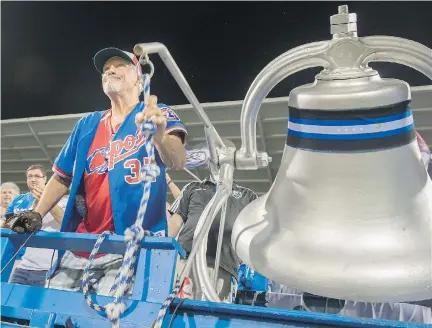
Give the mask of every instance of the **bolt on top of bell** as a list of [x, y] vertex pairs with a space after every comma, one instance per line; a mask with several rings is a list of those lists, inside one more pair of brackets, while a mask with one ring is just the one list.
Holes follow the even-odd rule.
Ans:
[[333, 36], [333, 39], [347, 37], [357, 37], [357, 15], [354, 13], [349, 13], [348, 7], [347, 5], [338, 6], [338, 14], [332, 15], [330, 18], [330, 24], [331, 26], [330, 31]]

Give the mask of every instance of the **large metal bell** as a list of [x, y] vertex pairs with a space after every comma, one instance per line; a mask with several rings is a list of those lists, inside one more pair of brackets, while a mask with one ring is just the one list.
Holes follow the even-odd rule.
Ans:
[[355, 14], [349, 14], [343, 6], [332, 19], [333, 40], [301, 46], [277, 58], [259, 74], [247, 94], [242, 113], [242, 147], [235, 158], [240, 168], [252, 169], [260, 166], [259, 159], [263, 157], [256, 149], [254, 120], [263, 100], [271, 89], [286, 76], [309, 67], [320, 66], [325, 67], [314, 83], [294, 89], [290, 94], [287, 140], [278, 174], [269, 192], [245, 208], [237, 219], [233, 228], [232, 243], [239, 257], [248, 265], [263, 275], [279, 283], [318, 295], [349, 300], [374, 301], [413, 301], [432, 298], [432, 184], [424, 166], [415, 136], [409, 85], [403, 81], [381, 78], [376, 71], [368, 67], [368, 62], [377, 60], [398, 62], [411, 66], [432, 78], [432, 50], [409, 40], [389, 37], [356, 37]]

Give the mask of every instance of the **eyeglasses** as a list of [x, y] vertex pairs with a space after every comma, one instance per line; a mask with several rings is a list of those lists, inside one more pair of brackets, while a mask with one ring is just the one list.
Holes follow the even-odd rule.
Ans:
[[40, 179], [44, 178], [44, 176], [38, 175], [28, 175], [27, 178], [27, 180], [36, 179]]

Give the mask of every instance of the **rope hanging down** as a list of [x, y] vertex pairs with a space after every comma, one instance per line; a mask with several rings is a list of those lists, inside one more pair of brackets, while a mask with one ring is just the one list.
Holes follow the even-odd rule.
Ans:
[[[98, 238], [90, 255], [88, 263], [83, 273], [82, 286], [84, 296], [87, 303], [91, 308], [107, 316], [112, 323], [114, 328], [120, 327], [120, 317], [125, 310], [125, 304], [122, 299], [129, 293], [133, 284], [133, 279], [135, 275], [135, 266], [140, 243], [144, 236], [152, 236], [153, 232], [145, 231], [142, 227], [150, 195], [151, 184], [160, 174], [160, 169], [157, 165], [155, 160], [154, 143], [153, 135], [156, 131], [156, 125], [150, 121], [146, 121], [139, 127], [139, 134], [145, 137], [145, 147], [149, 161], [149, 165], [143, 166], [140, 175], [141, 180], [144, 186], [144, 190], [135, 224], [125, 230], [125, 239], [127, 246], [123, 261], [110, 291], [110, 296], [114, 297], [114, 301], [104, 306], [100, 305], [93, 301], [89, 294], [89, 271], [95, 256], [98, 252], [101, 245], [106, 238], [111, 232], [107, 231], [103, 232]], [[143, 74], [143, 82], [144, 102], [147, 106], [150, 93], [150, 81], [154, 71], [153, 65], [146, 55], [144, 60], [140, 58], [141, 64], [146, 64], [150, 65], [151, 70], [150, 74]]]

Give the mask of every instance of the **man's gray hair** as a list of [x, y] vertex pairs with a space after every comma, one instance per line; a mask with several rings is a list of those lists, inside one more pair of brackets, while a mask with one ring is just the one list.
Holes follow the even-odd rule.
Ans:
[[20, 189], [15, 183], [11, 182], [5, 182], [0, 185], [0, 190], [4, 188], [9, 188], [15, 191], [17, 194], [18, 196], [20, 193]]

